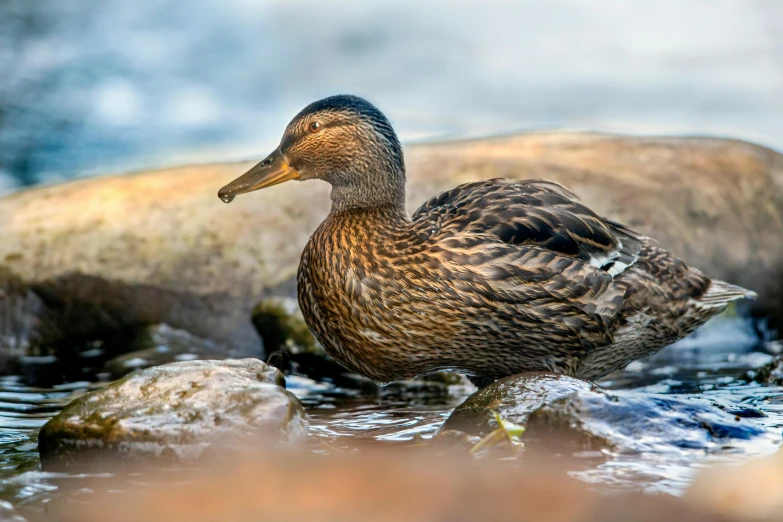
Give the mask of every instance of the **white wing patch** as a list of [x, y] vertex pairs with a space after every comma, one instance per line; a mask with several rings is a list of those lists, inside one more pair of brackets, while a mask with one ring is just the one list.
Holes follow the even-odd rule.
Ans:
[[638, 260], [638, 254], [633, 255], [632, 259], [625, 259], [631, 262], [624, 262], [619, 260], [624, 252], [624, 246], [622, 241], [618, 241], [618, 247], [606, 256], [599, 253], [592, 253], [590, 257], [590, 264], [606, 272], [614, 278]]

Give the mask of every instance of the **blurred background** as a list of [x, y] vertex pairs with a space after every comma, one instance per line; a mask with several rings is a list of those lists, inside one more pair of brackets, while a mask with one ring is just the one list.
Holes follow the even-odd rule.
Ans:
[[474, 136], [521, 130], [564, 128], [651, 134], [691, 134], [732, 136], [783, 149], [783, 3], [779, 0], [658, 0], [654, 2], [595, 0], [500, 1], [375, 0], [371, 1], [193, 0], [186, 2], [171, 0], [3, 0], [0, 4], [0, 193], [76, 177], [174, 164], [239, 159], [264, 155], [277, 141], [287, 121], [306, 104], [327, 94], [352, 93], [367, 97], [386, 112], [405, 141]]

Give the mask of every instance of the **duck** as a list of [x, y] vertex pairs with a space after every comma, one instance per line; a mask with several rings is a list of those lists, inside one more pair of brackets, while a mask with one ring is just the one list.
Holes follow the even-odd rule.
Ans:
[[507, 376], [532, 371], [552, 372], [593, 381], [684, 338], [735, 300], [755, 297], [752, 291], [723, 281], [713, 280], [658, 246], [655, 241], [618, 222], [598, 215], [562, 184], [542, 179], [491, 179], [466, 183], [433, 196], [410, 215], [406, 211], [406, 172], [402, 146], [388, 118], [370, 102], [353, 95], [334, 95], [309, 104], [288, 123], [278, 147], [265, 159], [219, 190], [218, 197], [227, 203], [239, 195], [293, 180], [321, 180], [331, 184], [331, 210], [304, 247], [297, 275], [297, 296], [306, 324], [328, 355], [348, 369], [383, 384], [442, 371], [460, 372], [480, 387]]

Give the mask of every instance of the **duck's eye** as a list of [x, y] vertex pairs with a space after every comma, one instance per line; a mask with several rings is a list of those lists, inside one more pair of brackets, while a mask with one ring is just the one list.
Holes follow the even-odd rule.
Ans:
[[320, 122], [314, 121], [309, 124], [309, 131], [313, 133], [315, 133], [321, 130], [322, 126]]

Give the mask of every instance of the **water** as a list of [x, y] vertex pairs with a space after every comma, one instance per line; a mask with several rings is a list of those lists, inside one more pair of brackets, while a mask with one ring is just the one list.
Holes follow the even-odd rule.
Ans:
[[[768, 436], [716, 447], [708, 452], [683, 449], [637, 454], [590, 453], [576, 456], [583, 462], [574, 469], [573, 475], [603, 488], [630, 489], [681, 494], [699, 470], [709, 463], [744, 460], [751, 456], [772, 453], [778, 448], [783, 427], [783, 388], [747, 383], [737, 377], [771, 359], [743, 322], [719, 321], [699, 334], [607, 378], [600, 385], [610, 389], [631, 389], [640, 394], [670, 394], [684, 397], [698, 396], [768, 431]], [[299, 377], [289, 377], [288, 387], [305, 405], [311, 420], [310, 450], [317, 452], [337, 448], [351, 449], [366, 444], [419, 444], [432, 438], [453, 409], [474, 390], [471, 385], [391, 385], [372, 396]], [[69, 401], [101, 383], [75, 382], [48, 388], [35, 388], [23, 385], [19, 377], [7, 376], [0, 379], [0, 499], [8, 500], [29, 516], [41, 513], [51, 501], [65, 497], [73, 502], [87, 499], [99, 492], [100, 476], [41, 472], [35, 441], [38, 429]], [[142, 480], [137, 476], [127, 479], [132, 482]]]

